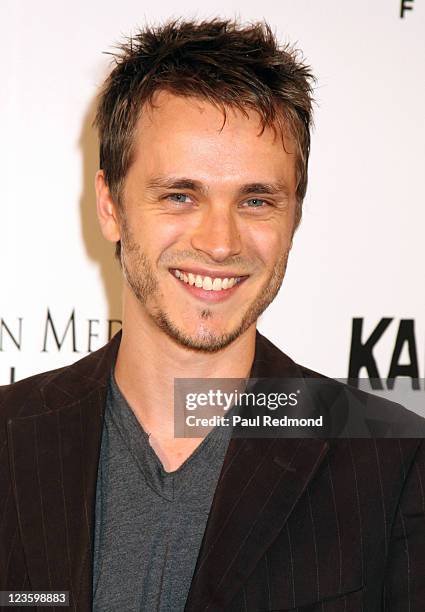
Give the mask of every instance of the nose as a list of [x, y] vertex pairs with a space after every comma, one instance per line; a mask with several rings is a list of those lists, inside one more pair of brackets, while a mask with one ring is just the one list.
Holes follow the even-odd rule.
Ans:
[[218, 262], [222, 262], [235, 255], [241, 253], [241, 240], [237, 220], [233, 211], [228, 208], [210, 206], [201, 217], [200, 221], [192, 235], [191, 240], [191, 244], [193, 248], [206, 254], [213, 260]]

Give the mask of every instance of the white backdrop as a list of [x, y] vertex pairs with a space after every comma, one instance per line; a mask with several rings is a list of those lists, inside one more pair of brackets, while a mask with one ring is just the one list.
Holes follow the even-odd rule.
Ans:
[[[109, 57], [102, 53], [137, 25], [173, 17], [237, 16], [246, 21], [265, 19], [275, 28], [281, 40], [297, 43], [318, 77], [309, 184], [302, 224], [296, 236], [283, 289], [260, 321], [259, 330], [300, 363], [334, 377], [347, 377], [353, 318], [364, 318], [363, 336], [365, 340], [384, 316], [394, 319], [373, 350], [380, 375], [387, 375], [401, 319], [414, 321], [414, 336], [410, 346], [405, 342], [399, 362], [411, 362], [413, 348], [417, 350], [420, 377], [424, 377], [425, 317], [425, 290], [422, 274], [424, 257], [425, 199], [424, 175], [425, 161], [425, 2], [418, 0], [405, 3], [413, 8], [400, 18], [400, 0], [312, 0], [214, 1], [214, 5], [199, 12], [197, 1], [147, 3], [125, 0], [113, 4], [98, 0], [63, 3], [56, 0], [3, 0], [0, 19], [1, 71], [1, 187], [0, 384], [72, 362], [88, 353], [90, 332], [93, 351], [107, 341], [109, 319], [120, 319], [120, 275], [110, 246], [103, 241], [96, 223], [93, 178], [97, 165], [97, 143], [91, 124], [95, 92], [109, 70]], [[74, 311], [75, 339], [71, 324], [59, 351], [50, 325], [43, 352], [48, 308], [60, 340]]]

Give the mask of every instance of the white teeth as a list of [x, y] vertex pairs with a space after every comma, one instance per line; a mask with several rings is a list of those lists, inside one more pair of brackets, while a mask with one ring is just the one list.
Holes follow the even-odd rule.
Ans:
[[215, 278], [212, 285], [212, 289], [215, 291], [221, 291], [222, 287], [222, 279], [220, 278]]
[[203, 289], [209, 291], [213, 289], [213, 285], [212, 280], [209, 276], [205, 276], [207, 277], [204, 277], [202, 287]]
[[240, 277], [224, 278], [212, 278], [208, 276], [204, 277], [198, 274], [196, 275], [190, 272], [186, 273], [176, 269], [175, 268], [174, 273], [175, 276], [187, 284], [209, 291], [219, 291], [231, 288], [241, 280]]

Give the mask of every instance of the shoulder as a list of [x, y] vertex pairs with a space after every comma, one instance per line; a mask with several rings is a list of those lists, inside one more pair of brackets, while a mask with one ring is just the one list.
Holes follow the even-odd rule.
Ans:
[[23, 417], [61, 408], [65, 405], [76, 401], [96, 390], [105, 388], [114, 359], [119, 346], [121, 334], [117, 334], [111, 341], [99, 350], [94, 352], [70, 365], [34, 375], [9, 385], [0, 386], [0, 418], [6, 420], [10, 418]]
[[0, 386], [0, 414], [4, 417], [8, 412], [13, 414], [16, 406], [22, 403], [29, 403], [39, 397], [41, 389], [47, 384], [56, 378], [61, 377], [67, 373], [72, 366], [66, 366], [61, 368], [56, 369], [37, 374], [8, 385]]
[[333, 379], [295, 362], [265, 337], [257, 332], [256, 354], [262, 362], [256, 367], [256, 375], [277, 378], [289, 376], [297, 380], [301, 380], [315, 404], [328, 414], [332, 427], [329, 433], [334, 437], [366, 437], [421, 438], [425, 437], [425, 419], [405, 406], [382, 397], [374, 393], [368, 393], [339, 380]]

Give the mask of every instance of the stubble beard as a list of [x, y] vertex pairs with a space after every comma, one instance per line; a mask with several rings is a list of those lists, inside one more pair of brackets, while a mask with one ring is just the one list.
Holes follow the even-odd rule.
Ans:
[[[214, 333], [205, 322], [214, 317], [213, 311], [205, 307], [200, 314], [201, 324], [197, 337], [186, 334], [170, 319], [167, 313], [158, 306], [148, 312], [149, 316], [164, 333], [175, 342], [187, 348], [204, 353], [215, 353], [227, 347], [248, 329], [260, 316], [274, 299], [279, 291], [285, 275], [289, 252], [288, 248], [278, 259], [270, 275], [258, 292], [256, 298], [250, 305], [243, 316], [239, 325], [231, 332], [222, 334]], [[145, 306], [148, 299], [160, 293], [159, 284], [155, 276], [149, 260], [132, 238], [128, 228], [124, 225], [122, 229], [121, 250], [121, 265], [125, 279], [140, 304]]]

